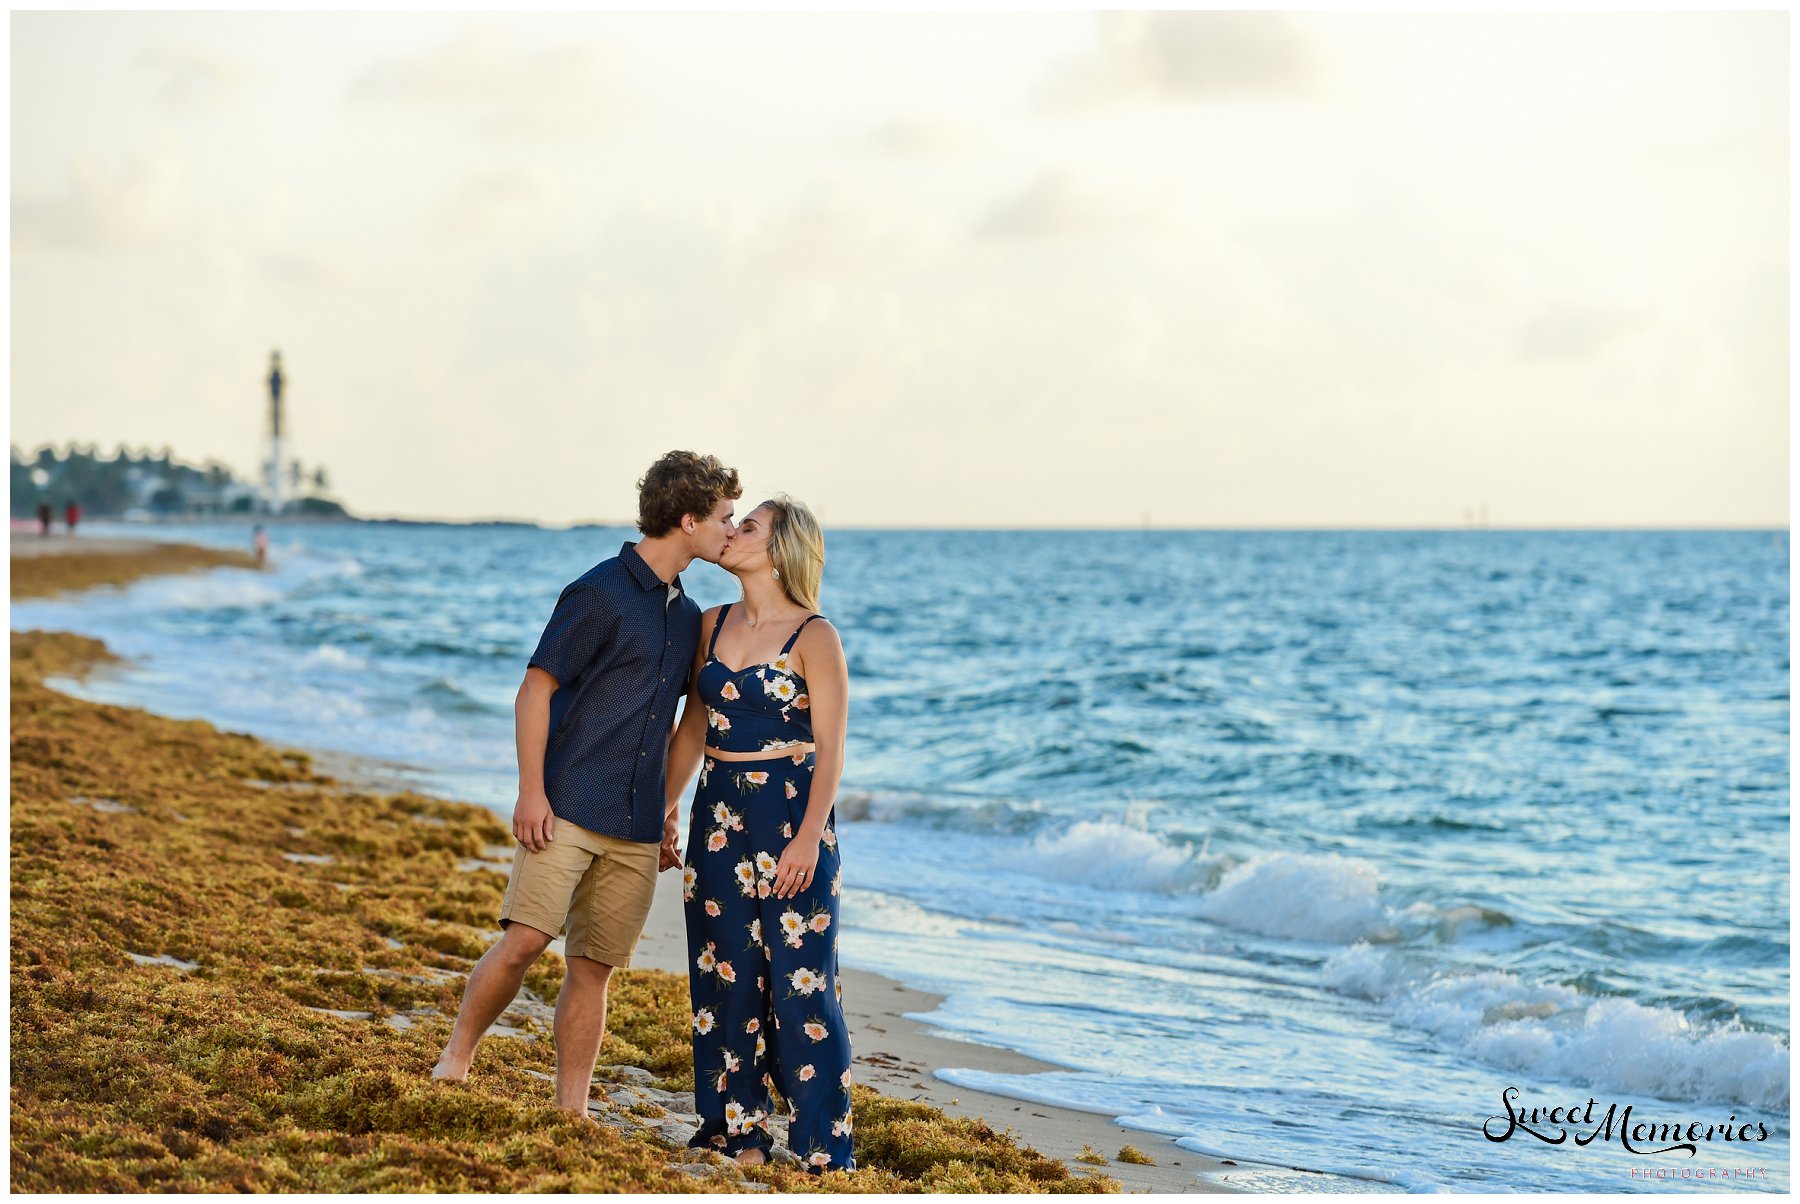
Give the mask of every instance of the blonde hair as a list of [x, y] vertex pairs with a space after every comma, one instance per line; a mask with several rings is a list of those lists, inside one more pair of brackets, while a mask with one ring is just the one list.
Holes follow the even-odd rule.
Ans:
[[761, 504], [772, 508], [775, 516], [770, 526], [767, 550], [772, 566], [779, 571], [781, 583], [787, 595], [798, 604], [816, 612], [825, 557], [823, 531], [812, 511], [804, 504], [784, 493], [780, 493]]

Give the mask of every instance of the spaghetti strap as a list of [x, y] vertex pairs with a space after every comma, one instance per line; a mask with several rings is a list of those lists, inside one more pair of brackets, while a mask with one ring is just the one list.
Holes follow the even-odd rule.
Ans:
[[715, 621], [715, 626], [708, 646], [708, 659], [712, 658], [716, 649], [716, 644], [726, 616], [732, 603], [723, 604]]
[[[792, 746], [812, 743], [812, 720], [805, 676], [797, 670], [799, 657], [793, 650], [805, 626], [803, 621], [788, 639], [780, 654], [735, 668], [725, 664], [711, 647], [696, 674], [694, 690], [706, 707], [708, 747], [723, 753], [756, 752], [772, 757], [771, 748], [790, 756]], [[717, 614], [714, 641], [730, 614], [723, 606]], [[759, 620], [757, 627], [766, 640], [771, 620]], [[747, 637], [734, 627], [733, 640], [743, 642]], [[801, 611], [801, 618], [821, 617]]]
[[815, 614], [807, 617], [795, 630], [781, 650], [783, 656], [792, 649], [801, 632], [808, 623], [821, 616]]

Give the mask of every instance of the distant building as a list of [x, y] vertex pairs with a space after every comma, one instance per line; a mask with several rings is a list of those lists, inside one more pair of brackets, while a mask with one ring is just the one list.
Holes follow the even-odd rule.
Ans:
[[[84, 517], [150, 520], [162, 517], [196, 517], [262, 513], [268, 505], [267, 493], [258, 483], [238, 480], [228, 466], [215, 460], [198, 467], [177, 462], [166, 448], [160, 455], [132, 454], [121, 447], [110, 459], [91, 447], [71, 447], [62, 455], [46, 445], [31, 456], [14, 447], [11, 474], [11, 515], [30, 518], [42, 502], [59, 512], [73, 501]], [[293, 464], [294, 492], [299, 495], [284, 503], [286, 513], [322, 518], [350, 517], [341, 505], [327, 496], [328, 473], [321, 467], [302, 475]]]

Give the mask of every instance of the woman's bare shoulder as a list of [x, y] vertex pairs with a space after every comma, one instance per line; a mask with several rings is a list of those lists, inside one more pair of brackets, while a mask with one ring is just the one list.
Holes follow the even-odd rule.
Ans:
[[842, 645], [838, 631], [827, 617], [820, 615], [805, 623], [795, 647], [805, 657], [813, 653], [826, 657], [833, 655], [842, 656]]

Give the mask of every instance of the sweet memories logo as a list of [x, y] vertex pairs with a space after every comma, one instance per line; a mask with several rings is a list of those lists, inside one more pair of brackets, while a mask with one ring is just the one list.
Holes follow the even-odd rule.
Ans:
[[1505, 1116], [1490, 1116], [1483, 1126], [1483, 1133], [1491, 1142], [1502, 1143], [1522, 1134], [1554, 1146], [1570, 1140], [1583, 1148], [1597, 1141], [1617, 1141], [1628, 1152], [1643, 1155], [1681, 1151], [1694, 1156], [1701, 1142], [1759, 1142], [1769, 1139], [1768, 1128], [1760, 1121], [1742, 1121], [1732, 1112], [1724, 1122], [1695, 1120], [1685, 1122], [1633, 1120], [1632, 1105], [1609, 1104], [1596, 1120], [1597, 1101], [1591, 1097], [1582, 1105], [1525, 1108], [1517, 1102], [1521, 1089], [1508, 1085], [1501, 1094]]

